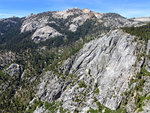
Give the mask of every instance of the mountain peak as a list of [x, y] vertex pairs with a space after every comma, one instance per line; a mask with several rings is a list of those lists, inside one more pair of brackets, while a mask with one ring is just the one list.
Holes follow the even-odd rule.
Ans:
[[82, 12], [86, 13], [90, 13], [92, 11], [90, 9], [86, 8], [82, 10], [84, 11]]

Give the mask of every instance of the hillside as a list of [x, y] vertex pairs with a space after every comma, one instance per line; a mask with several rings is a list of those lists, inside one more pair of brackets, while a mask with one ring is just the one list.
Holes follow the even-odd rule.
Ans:
[[94, 12], [88, 9], [83, 9], [74, 8], [61, 11], [50, 11], [37, 14], [32, 14], [26, 17], [20, 18], [15, 17], [0, 20], [0, 99], [0, 112], [5, 113], [69, 113], [131, 113], [137, 113], [139, 112], [146, 113], [150, 112], [150, 66], [149, 59], [150, 51], [149, 24], [125, 18], [118, 14], [114, 13], [100, 13]]

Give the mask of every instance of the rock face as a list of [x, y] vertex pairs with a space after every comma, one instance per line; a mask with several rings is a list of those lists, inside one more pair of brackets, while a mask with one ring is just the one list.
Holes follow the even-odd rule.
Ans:
[[22, 73], [21, 68], [22, 67], [17, 64], [14, 63], [10, 65], [6, 70], [7, 74], [14, 78], [18, 77], [17, 78], [19, 77], [20, 78]]
[[[108, 29], [117, 28], [125, 26], [131, 26], [140, 25], [140, 22], [135, 22], [132, 20], [130, 20], [119, 15], [114, 13], [105, 13], [107, 14], [97, 13], [92, 11], [88, 9], [84, 9], [72, 8], [73, 9], [69, 9], [62, 11], [47, 12], [39, 14], [36, 15], [32, 14], [24, 19], [22, 25], [20, 29], [21, 31], [21, 33], [28, 32], [26, 31], [34, 32], [33, 36], [31, 37], [35, 43], [36, 42], [45, 41], [45, 40], [51, 38], [49, 37], [54, 37], [62, 35], [65, 35], [63, 31], [62, 33], [63, 29], [64, 31], [68, 30], [72, 32], [76, 32], [78, 27], [82, 26], [87, 20], [91, 20], [96, 22], [96, 24], [102, 24], [99, 26], [105, 26], [107, 30]], [[57, 28], [55, 31], [55, 27]], [[64, 26], [61, 25], [66, 25]]]
[[121, 16], [121, 15], [113, 13], [107, 13], [103, 15], [102, 19], [104, 23], [105, 26], [109, 27], [113, 27], [117, 28], [131, 26], [136, 26], [141, 25], [139, 23], [128, 19]]
[[3, 53], [5, 54], [0, 54], [0, 69], [6, 66], [7, 65], [11, 64], [16, 58], [16, 54], [10, 51], [8, 52]]
[[73, 23], [69, 26], [69, 30], [73, 32], [75, 32], [77, 30], [78, 26], [84, 25], [82, 24], [89, 18], [88, 14], [84, 14], [86, 15], [79, 16], [75, 18], [71, 21]]
[[38, 30], [37, 29], [35, 33], [34, 31], [34, 34], [32, 36], [32, 40], [34, 40], [34, 42], [38, 43], [40, 41], [44, 41], [50, 38], [58, 36], [59, 36], [63, 35], [51, 27], [47, 26], [44, 27], [40, 28]]
[[71, 9], [64, 10], [62, 11], [54, 12], [52, 16], [55, 18], [61, 18], [66, 19], [70, 16], [75, 15], [73, 14], [77, 14], [77, 15], [82, 13], [82, 10], [81, 10], [77, 8], [73, 8]]
[[[68, 86], [67, 86], [65, 91], [61, 90], [62, 86], [57, 77], [54, 77], [49, 73], [53, 78], [46, 78], [50, 75], [45, 74], [43, 81], [39, 84], [38, 89], [37, 95], [42, 95], [42, 99], [47, 98], [49, 101], [54, 100], [54, 96], [60, 92], [59, 99], [63, 104], [63, 108], [68, 109], [71, 113], [76, 109], [81, 112], [87, 112], [91, 108], [97, 108], [97, 106], [94, 102], [94, 98], [103, 105], [113, 110], [117, 109], [120, 105], [123, 99], [122, 94], [128, 90], [129, 86], [128, 86], [130, 81], [133, 76], [136, 76], [137, 71], [135, 70], [135, 66], [137, 59], [137, 54], [140, 53], [140, 50], [137, 50], [137, 47], [142, 47], [140, 43], [134, 41], [135, 37], [123, 32], [122, 30], [114, 30], [107, 34], [103, 36], [88, 43], [73, 57], [64, 62], [63, 68], [64, 73], [69, 72], [70, 74], [77, 75], [78, 78], [75, 82], [71, 82], [75, 79], [72, 76], [72, 80]], [[97, 94], [94, 90], [98, 90]], [[140, 64], [139, 66], [138, 68], [140, 68]], [[53, 83], [53, 88], [52, 86]], [[45, 94], [44, 92], [45, 89]]]
[[0, 32], [0, 36], [1, 36], [8, 32], [8, 29], [9, 31], [12, 27], [16, 26], [17, 23], [19, 23], [20, 19], [21, 18], [13, 17], [12, 18], [0, 19], [0, 25], [1, 27]]
[[38, 106], [35, 111], [32, 113], [46, 113], [44, 108], [42, 107], [38, 108]]
[[48, 18], [49, 17], [45, 16], [41, 18], [39, 18], [35, 15], [31, 15], [27, 17], [26, 18], [23, 23], [21, 27], [21, 33], [34, 30], [38, 28], [44, 27], [46, 24], [48, 20]]
[[59, 79], [58, 79], [56, 75], [51, 72], [46, 72], [46, 73], [41, 80], [41, 82], [38, 86], [37, 88], [38, 90], [37, 95], [40, 99], [41, 97], [41, 100], [51, 102], [54, 100], [55, 100], [60, 97], [62, 91], [62, 87], [63, 85]]
[[94, 15], [96, 15], [96, 17], [101, 17], [102, 15], [103, 14], [92, 12], [91, 10], [87, 9], [83, 9], [83, 10], [76, 8], [71, 8], [73, 9], [68, 9], [63, 11], [51, 12], [46, 12], [45, 14], [33, 15], [33, 14], [25, 18], [25, 19], [21, 27], [21, 33], [29, 31], [32, 31], [45, 26], [46, 24], [51, 23], [58, 24], [60, 23], [56, 22], [55, 23], [56, 19], [61, 19], [66, 20], [70, 18], [70, 20], [69, 20], [65, 23], [63, 24], [68, 25], [69, 23], [69, 30], [75, 32], [77, 28], [78, 27], [82, 25], [86, 20], [91, 18]]
[[[134, 42], [134, 36], [131, 36], [119, 30], [115, 30], [110, 33], [110, 34], [95, 40], [91, 42], [84, 46], [84, 47], [77, 55], [71, 67], [71, 68], [70, 72], [76, 74], [81, 77], [80, 78], [80, 79], [86, 81], [85, 84], [90, 85], [90, 81], [91, 77], [87, 77], [89, 71], [90, 69], [90, 74], [94, 80], [98, 85], [98, 88], [100, 92], [98, 96], [97, 97], [99, 102], [111, 109], [114, 110], [117, 108], [122, 100], [121, 94], [125, 92], [127, 90], [129, 81], [134, 75], [134, 66], [133, 66], [135, 63], [137, 58], [135, 53], [137, 44], [137, 42]], [[76, 92], [80, 92], [80, 89], [77, 89], [77, 83], [74, 87], [70, 88], [64, 93], [63, 93], [61, 97], [64, 101], [64, 107], [72, 106], [73, 102], [70, 101], [75, 93]]]
[[[141, 38], [126, 33], [119, 27], [136, 26], [143, 25], [143, 22], [125, 18], [118, 14], [110, 13], [103, 14], [94, 12], [88, 9], [82, 9], [74, 8], [61, 11], [46, 12], [39, 14], [32, 14], [27, 17], [19, 19], [6, 19], [0, 20], [0, 24], [4, 24], [0, 29], [0, 36], [2, 36], [0, 43], [0, 48], [3, 48], [0, 52], [0, 90], [1, 98], [0, 107], [2, 106], [2, 112], [6, 110], [11, 111], [11, 107], [8, 109], [10, 102], [14, 107], [12, 108], [16, 111], [19, 105], [20, 113], [22, 109], [29, 112], [40, 113], [56, 112], [60, 113], [63, 111], [74, 113], [75, 112], [84, 113], [93, 111], [103, 113], [110, 111], [116, 113], [116, 110], [126, 110], [130, 113], [137, 113], [142, 110], [143, 113], [149, 113], [150, 111], [150, 40], [142, 41]], [[44, 43], [39, 42], [54, 38]], [[9, 37], [5, 36], [8, 30]], [[8, 105], [5, 101], [5, 99], [8, 99]], [[6, 28], [2, 28], [6, 23]], [[6, 52], [10, 50], [16, 52]], [[14, 50], [10, 48], [14, 46]], [[6, 103], [7, 107], [3, 106]], [[14, 44], [16, 40], [18, 43]], [[76, 45], [80, 47], [75, 48]], [[80, 50], [79, 50], [82, 46], [84, 47]], [[32, 43], [33, 40], [36, 44]]]

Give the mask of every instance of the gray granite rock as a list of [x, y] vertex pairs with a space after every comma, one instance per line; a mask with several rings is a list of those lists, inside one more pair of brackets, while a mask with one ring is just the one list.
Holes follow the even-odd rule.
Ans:
[[63, 35], [57, 31], [53, 28], [48, 26], [47, 26], [40, 28], [36, 30], [32, 36], [32, 40], [37, 43], [41, 42], [39, 41], [44, 41], [51, 38], [58, 36], [59, 36]]
[[51, 72], [48, 71], [48, 73], [47, 71], [41, 80], [41, 82], [37, 87], [37, 94], [36, 94], [42, 101], [46, 101], [51, 102], [54, 100], [58, 99], [59, 98], [61, 94], [63, 89], [62, 90], [63, 85], [59, 80], [55, 74]]
[[46, 113], [45, 110], [45, 108], [43, 107], [38, 108], [40, 107], [36, 107], [36, 108], [33, 113]]
[[[97, 98], [98, 102], [112, 110], [116, 110], [119, 107], [123, 100], [123, 94], [127, 91], [129, 91], [129, 84], [131, 79], [135, 77], [140, 70], [145, 58], [142, 58], [138, 62], [137, 55], [144, 51], [145, 46], [140, 43], [142, 42], [134, 41], [136, 37], [123, 32], [124, 31], [117, 29], [119, 30], [114, 30], [105, 35], [98, 38], [84, 45], [84, 47], [77, 53], [64, 62], [61, 69], [65, 75], [65, 73], [69, 73], [74, 75], [71, 80], [66, 80], [68, 79], [63, 80], [56, 75], [52, 72], [47, 71], [41, 79], [41, 83], [37, 87], [37, 96], [43, 101], [47, 101], [51, 102], [55, 100], [62, 102], [62, 107], [68, 110], [72, 113], [77, 109], [81, 113], [87, 112], [90, 108], [99, 109], [95, 102], [94, 98]], [[129, 112], [133, 112], [136, 106], [134, 97], [129, 100], [130, 104], [126, 106]], [[145, 92], [149, 93], [149, 82], [147, 78], [144, 88]], [[149, 108], [143, 107], [144, 111], [148, 111]], [[98, 93], [94, 93], [96, 89], [99, 89]], [[78, 78], [74, 79], [74, 77], [76, 74]], [[147, 107], [150, 104], [146, 104]], [[82, 81], [82, 86], [80, 85]], [[136, 91], [135, 94], [136, 96]]]
[[[134, 75], [135, 77], [134, 67], [134, 63], [135, 65], [137, 59], [136, 54], [137, 56], [138, 51], [136, 51], [136, 47], [138, 46], [138, 43], [133, 41], [135, 37], [123, 32], [123, 31], [119, 30], [115, 30], [104, 36], [90, 42], [84, 46], [76, 56], [73, 63], [72, 64], [70, 68], [70, 64], [69, 62], [70, 73], [76, 74], [81, 78], [78, 80], [84, 80], [87, 85], [90, 85], [90, 81], [93, 77], [94, 81], [91, 85], [93, 87], [96, 83], [98, 84], [98, 88], [100, 92], [96, 97], [97, 97], [99, 102], [105, 106], [113, 110], [115, 110], [120, 104], [122, 100], [122, 98], [121, 94], [123, 94], [128, 88], [128, 84], [130, 80]], [[63, 107], [66, 108], [70, 109], [70, 111], [73, 111], [77, 106], [73, 100], [73, 98], [77, 93], [77, 96], [80, 92], [79, 88], [77, 83], [74, 87], [69, 87], [66, 91], [62, 93], [61, 98], [63, 101]], [[85, 98], [85, 102], [89, 100], [90, 96], [92, 98], [94, 94], [92, 92], [92, 88], [91, 91], [91, 95], [86, 97]], [[90, 69], [90, 73], [91, 77], [87, 77]], [[67, 66], [65, 63], [65, 67]], [[85, 108], [79, 110], [81, 110], [81, 111]], [[91, 105], [88, 106], [91, 107]]]
[[8, 52], [0, 53], [0, 69], [6, 67], [4, 66], [9, 65], [13, 62], [14, 62], [15, 58], [16, 60], [17, 55], [14, 53], [10, 51]]
[[12, 77], [15, 78], [21, 78], [22, 70], [21, 71], [21, 66], [17, 64], [14, 63], [12, 64], [6, 69], [6, 73]]

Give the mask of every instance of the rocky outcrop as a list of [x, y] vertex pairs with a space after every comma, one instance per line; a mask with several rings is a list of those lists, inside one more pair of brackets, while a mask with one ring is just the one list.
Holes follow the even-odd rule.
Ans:
[[39, 28], [44, 27], [48, 22], [49, 17], [48, 16], [44, 16], [40, 18], [38, 16], [34, 15], [31, 15], [27, 17], [26, 18], [22, 24], [21, 29], [21, 33], [29, 31], [37, 30], [35, 29]]
[[10, 64], [15, 60], [17, 56], [16, 55], [16, 54], [10, 51], [8, 52], [0, 53], [0, 69], [1, 69]]
[[139, 22], [137, 22], [133, 21], [121, 16], [121, 15], [113, 13], [107, 13], [105, 14], [104, 15], [102, 18], [103, 21], [105, 26], [108, 27], [113, 27], [117, 28], [131, 26], [138, 26], [142, 24]]
[[[72, 8], [73, 9], [69, 9], [61, 11], [47, 12], [39, 14], [32, 14], [24, 19], [24, 20], [21, 27], [21, 33], [28, 32], [26, 31], [34, 32], [33, 36], [31, 37], [32, 39], [35, 38], [34, 42], [37, 42], [44, 41], [50, 37], [52, 37], [63, 35], [63, 32], [61, 31], [68, 29], [69, 31], [76, 32], [78, 27], [82, 26], [87, 20], [92, 20], [96, 22], [95, 24], [106, 27], [106, 29], [110, 29], [117, 28], [125, 26], [137, 26], [142, 24], [140, 22], [136, 22], [132, 20], [130, 20], [119, 15], [114, 13], [105, 13], [107, 14], [97, 13], [92, 11], [88, 9], [84, 9]], [[55, 28], [56, 26], [57, 30], [55, 30]], [[36, 36], [37, 34], [41, 36]], [[49, 36], [49, 34], [51, 34], [53, 35]], [[45, 38], [42, 37], [47, 37]], [[62, 26], [63, 25], [65, 26]]]
[[77, 15], [82, 13], [82, 10], [77, 8], [73, 8], [71, 9], [64, 10], [62, 11], [54, 12], [52, 16], [55, 18], [59, 18], [66, 19], [70, 16], [72, 16], [76, 14]]
[[[134, 65], [135, 64], [137, 59], [136, 55], [137, 55], [138, 51], [136, 51], [136, 47], [138, 46], [138, 43], [133, 41], [135, 37], [123, 32], [120, 30], [114, 30], [109, 34], [105, 36], [90, 42], [90, 43], [86, 44], [83, 48], [77, 55], [71, 67], [70, 73], [76, 74], [81, 77], [80, 78], [79, 80], [84, 80], [87, 86], [92, 85], [93, 88], [96, 83], [98, 85], [99, 93], [96, 97], [97, 97], [98, 101], [105, 106], [113, 110], [115, 110], [120, 104], [122, 100], [122, 98], [121, 94], [123, 94], [128, 88], [128, 84], [133, 76], [135, 76]], [[76, 85], [70, 88], [70, 87], [62, 94], [61, 98], [64, 102], [63, 107], [65, 108], [69, 108], [71, 111], [76, 108], [76, 104], [74, 104], [73, 98], [77, 92], [77, 94], [78, 94], [87, 89], [78, 88], [78, 84], [76, 84]], [[91, 98], [91, 95], [86, 97], [85, 98], [84, 102], [89, 101], [89, 98]], [[93, 77], [94, 82], [90, 82]], [[88, 77], [88, 76], [90, 72], [91, 77]], [[94, 92], [93, 89], [89, 92]], [[95, 95], [93, 94], [92, 98]], [[91, 107], [93, 106], [89, 106], [89, 108]]]
[[82, 15], [75, 18], [70, 22], [73, 24], [70, 24], [69, 29], [70, 31], [75, 32], [79, 26], [83, 25], [84, 22], [88, 19], [89, 19], [89, 15], [87, 14], [83, 15]]
[[32, 36], [32, 40], [34, 40], [34, 42], [39, 43], [37, 42], [44, 41], [53, 37], [59, 36], [63, 35], [57, 31], [53, 28], [48, 26], [46, 26], [41, 28], [40, 28], [34, 32], [34, 34]]
[[21, 78], [22, 70], [21, 71], [21, 66], [17, 64], [14, 63], [12, 64], [6, 69], [6, 73], [12, 77], [13, 78]]
[[39, 108], [38, 106], [33, 113], [49, 113], [45, 111], [45, 108], [41, 107]]
[[96, 13], [88, 9], [85, 9], [81, 10], [80, 14], [81, 12], [81, 14], [71, 20], [73, 21], [69, 22], [71, 23], [69, 26], [69, 30], [73, 32], [75, 32], [79, 26], [83, 25], [85, 21], [86, 23], [86, 20], [91, 19], [93, 19], [94, 16], [100, 23], [99, 19], [100, 20], [102, 18], [103, 14], [99, 13]]
[[6, 33], [13, 27], [17, 25], [17, 23], [18, 23], [22, 20], [20, 18], [14, 17], [10, 17], [12, 18], [0, 19], [0, 27], [1, 25], [0, 32], [0, 36], [2, 36]]
[[57, 75], [56, 75], [52, 72], [46, 72], [42, 79], [41, 78], [41, 82], [37, 87], [37, 95], [42, 101], [46, 101], [51, 102], [54, 100], [58, 99], [59, 98], [61, 94], [63, 89], [62, 90], [63, 86], [63, 82], [62, 82], [58, 79]]
[[[70, 112], [72, 113], [77, 112], [81, 113], [92, 112], [98, 112], [102, 113], [107, 112], [124, 112], [121, 110], [127, 110], [128, 113], [136, 113], [140, 112], [145, 113], [149, 113], [150, 99], [150, 39], [147, 44], [147, 39], [136, 37], [122, 31], [120, 27], [134, 26], [135, 27], [147, 23], [142, 21], [137, 21], [133, 19], [127, 19], [118, 14], [110, 13], [103, 14], [94, 12], [88, 9], [82, 9], [75, 8], [62, 11], [45, 12], [38, 14], [32, 14], [28, 17], [20, 18], [0, 19], [0, 36], [2, 36], [0, 43], [0, 48], [2, 48], [0, 52], [0, 83], [1, 105], [0, 112], [11, 112], [11, 110], [14, 112], [26, 112], [24, 110], [31, 112], [38, 113], [59, 112], [57, 113], [66, 112]], [[43, 44], [39, 42], [54, 38]], [[36, 44], [32, 43], [31, 40], [35, 42]], [[63, 39], [62, 43], [59, 39]], [[80, 50], [79, 50], [82, 46], [84, 47]]]
[[[83, 49], [80, 50], [74, 57], [70, 58], [64, 62], [62, 69], [64, 74], [68, 72], [73, 75], [71, 80], [65, 81], [60, 82], [60, 79], [59, 79], [51, 73], [47, 72], [44, 76], [41, 82], [36, 89], [38, 89], [37, 94], [42, 100], [46, 100], [50, 102], [57, 99], [62, 102], [63, 109], [67, 109], [71, 112], [75, 112], [73, 111], [77, 110], [80, 112], [87, 112], [90, 108], [99, 109], [95, 102], [96, 101], [107, 107], [112, 110], [116, 110], [119, 107], [123, 100], [123, 94], [128, 91], [129, 85], [131, 78], [135, 77], [138, 71], [136, 69], [135, 65], [137, 61], [137, 56], [142, 50], [136, 48], [142, 48], [142, 44], [139, 42], [135, 42], [135, 37], [123, 32], [122, 30], [114, 30], [109, 33], [84, 45]], [[63, 91], [63, 84], [69, 83]], [[141, 65], [137, 65], [139, 69]], [[58, 98], [54, 98], [59, 94]], [[48, 76], [51, 75], [51, 77]], [[77, 75], [77, 79], [76, 76], [74, 76]]]

